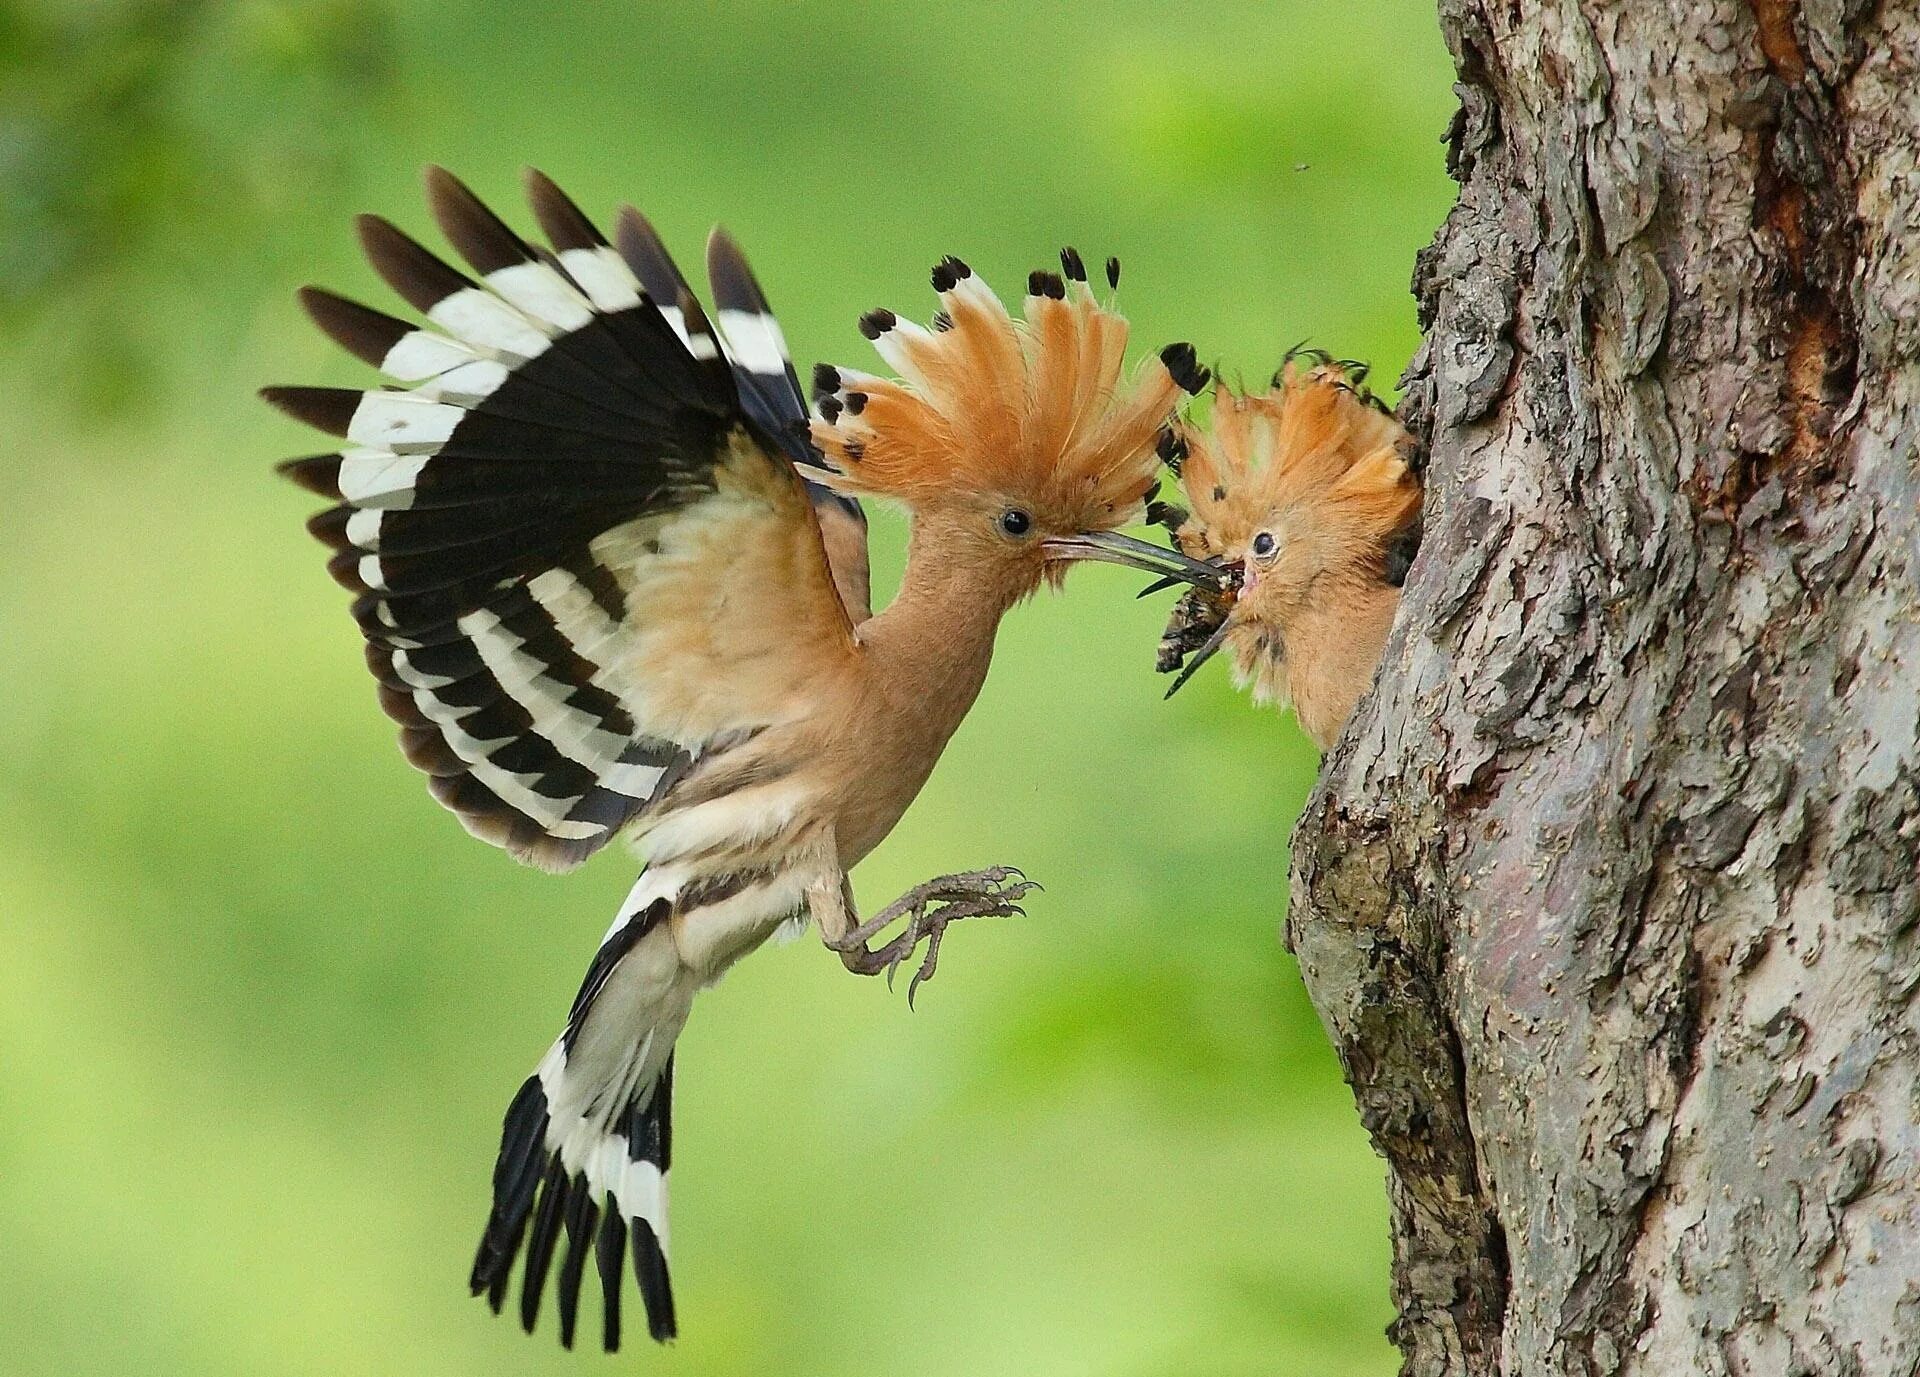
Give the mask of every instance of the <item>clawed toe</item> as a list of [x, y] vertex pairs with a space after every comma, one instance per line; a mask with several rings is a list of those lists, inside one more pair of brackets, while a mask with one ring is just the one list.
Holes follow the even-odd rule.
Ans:
[[[1019, 900], [1043, 887], [1015, 867], [998, 866], [940, 877], [912, 889], [878, 915], [830, 944], [850, 970], [860, 974], [885, 974], [891, 990], [895, 974], [924, 940], [927, 947], [907, 989], [910, 1008], [918, 988], [935, 973], [944, 932], [950, 923], [966, 918], [1025, 916]], [[866, 941], [903, 916], [907, 924], [902, 932], [877, 949], [869, 948]]]

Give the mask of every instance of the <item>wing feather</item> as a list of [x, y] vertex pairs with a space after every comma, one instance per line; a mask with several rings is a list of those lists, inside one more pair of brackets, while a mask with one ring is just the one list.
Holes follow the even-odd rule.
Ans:
[[[780, 325], [741, 248], [724, 229], [716, 229], [707, 240], [707, 266], [724, 350], [731, 363], [744, 406], [766, 432], [778, 439], [803, 474], [824, 464], [809, 436], [807, 404]], [[852, 622], [859, 623], [872, 615], [867, 520], [859, 501], [810, 479], [805, 486], [822, 531], [836, 588]]]
[[[293, 460], [282, 471], [335, 503], [308, 526], [333, 552], [329, 570], [358, 595], [354, 607], [384, 710], [400, 724], [402, 750], [472, 833], [549, 869], [575, 865], [639, 815], [712, 742], [798, 714], [857, 650], [808, 493], [759, 393], [750, 401], [698, 302], [638, 213], [622, 220], [623, 258], [549, 180], [531, 173], [528, 190], [551, 251], [524, 241], [450, 173], [428, 171], [428, 202], [445, 235], [476, 276], [457, 271], [382, 219], [362, 217], [360, 235], [377, 272], [429, 322], [419, 327], [317, 288], [301, 299], [328, 336], [402, 385], [399, 389], [274, 388], [265, 395], [293, 416], [350, 442], [338, 453]], [[664, 308], [651, 287], [674, 292]]]

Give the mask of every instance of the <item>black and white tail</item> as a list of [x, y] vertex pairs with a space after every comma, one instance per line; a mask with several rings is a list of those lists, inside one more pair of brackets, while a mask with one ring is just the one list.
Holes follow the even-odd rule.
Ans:
[[590, 1257], [600, 1280], [604, 1348], [615, 1352], [621, 1342], [623, 1274], [628, 1253], [653, 1339], [674, 1338], [676, 1325], [667, 1259], [667, 1176], [671, 1163], [671, 1097], [673, 1049], [698, 984], [682, 966], [665, 922], [671, 907], [643, 875], [588, 969], [564, 1030], [507, 1110], [494, 1177], [494, 1202], [474, 1264], [470, 1286], [499, 1313], [507, 1301], [517, 1257], [526, 1252], [518, 1310], [524, 1329], [534, 1331], [554, 1264], [561, 1342], [573, 1347], [581, 1284]]

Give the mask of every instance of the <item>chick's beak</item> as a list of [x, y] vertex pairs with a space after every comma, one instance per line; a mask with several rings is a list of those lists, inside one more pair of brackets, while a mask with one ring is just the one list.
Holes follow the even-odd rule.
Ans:
[[1195, 673], [1221, 649], [1236, 624], [1233, 615], [1229, 613], [1206, 642], [1194, 651], [1165, 693], [1164, 698], [1169, 699], [1193, 677]]
[[1099, 531], [1045, 540], [1043, 549], [1048, 560], [1057, 562], [1094, 561], [1113, 563], [1164, 576], [1168, 584], [1183, 582], [1218, 590], [1224, 586], [1222, 571], [1216, 566], [1193, 559], [1178, 551], [1111, 531]]

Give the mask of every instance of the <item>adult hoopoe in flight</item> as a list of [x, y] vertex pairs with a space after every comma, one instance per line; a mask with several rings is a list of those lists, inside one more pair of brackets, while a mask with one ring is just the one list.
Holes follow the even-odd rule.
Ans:
[[1192, 514], [1176, 524], [1176, 541], [1187, 554], [1220, 566], [1228, 576], [1222, 589], [1196, 583], [1176, 606], [1161, 645], [1159, 669], [1179, 672], [1169, 696], [1224, 644], [1234, 655], [1238, 683], [1251, 685], [1256, 702], [1292, 703], [1302, 728], [1322, 751], [1330, 748], [1374, 675], [1419, 538], [1422, 492], [1405, 460], [1412, 438], [1364, 389], [1366, 369], [1316, 354], [1291, 355], [1264, 395], [1241, 395], [1217, 384], [1210, 429], [1180, 424], [1165, 443], [1165, 456], [1179, 473]]
[[[433, 217], [477, 277], [458, 273], [382, 219], [362, 217], [359, 235], [377, 273], [431, 323], [420, 328], [311, 287], [302, 301], [327, 335], [398, 382], [396, 389], [271, 388], [269, 401], [348, 442], [340, 452], [282, 466], [301, 485], [337, 502], [309, 525], [336, 552], [329, 569], [350, 590], [384, 708], [401, 723], [402, 750], [470, 831], [529, 864], [563, 871], [621, 834], [637, 842], [646, 864], [589, 967], [562, 1032], [509, 1107], [472, 1288], [500, 1309], [524, 1244], [521, 1322], [531, 1331], [557, 1251], [561, 1342], [572, 1344], [582, 1275], [590, 1256], [601, 1280], [605, 1347], [618, 1347], [624, 1255], [629, 1251], [654, 1338], [676, 1332], [664, 1247], [673, 1049], [696, 993], [786, 923], [812, 920], [850, 970], [889, 973], [926, 943], [914, 983], [931, 974], [946, 924], [962, 917], [1012, 915], [1029, 884], [1005, 867], [941, 877], [862, 922], [846, 874], [899, 820], [982, 686], [1002, 614], [1071, 561], [1093, 558], [1211, 578], [1184, 556], [1114, 533], [1140, 517], [1154, 483], [1156, 437], [1203, 378], [1182, 345], [1121, 381], [1126, 323], [1092, 296], [1076, 255], [1062, 255], [1069, 279], [1037, 273], [1020, 321], [957, 259], [933, 270], [941, 305], [931, 332], [876, 310], [860, 323], [900, 381], [820, 369], [819, 420], [810, 421], [777, 324], [736, 246], [717, 230], [707, 246], [717, 318], [710, 322], [644, 218], [624, 210], [613, 247], [546, 177], [529, 173], [531, 207], [552, 249], [532, 247], [443, 170], [428, 171]], [[870, 614], [863, 515], [853, 493], [900, 499], [912, 518], [909, 557], [897, 597]]]

